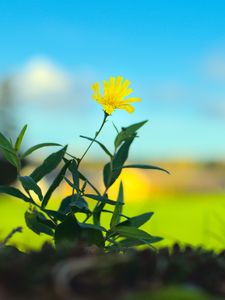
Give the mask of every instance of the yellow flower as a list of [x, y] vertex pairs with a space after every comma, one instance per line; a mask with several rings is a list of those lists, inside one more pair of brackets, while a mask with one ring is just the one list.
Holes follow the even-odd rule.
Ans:
[[92, 88], [94, 92], [93, 95], [93, 99], [103, 106], [104, 111], [108, 114], [111, 115], [114, 110], [117, 109], [123, 109], [130, 113], [134, 112], [134, 107], [129, 104], [133, 102], [137, 102], [141, 101], [141, 99], [136, 97], [126, 98], [126, 97], [130, 95], [133, 91], [130, 87], [129, 89], [130, 81], [127, 80], [127, 79], [123, 81], [123, 77], [119, 76], [117, 77], [110, 77], [109, 81], [103, 81], [103, 93], [102, 95], [100, 91], [100, 87], [99, 83], [97, 83], [93, 84]]

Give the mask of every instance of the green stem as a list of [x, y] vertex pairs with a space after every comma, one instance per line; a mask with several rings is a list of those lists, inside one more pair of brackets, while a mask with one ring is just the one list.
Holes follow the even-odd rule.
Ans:
[[[109, 181], [102, 196], [104, 196], [102, 197], [106, 196], [107, 192], [108, 191], [110, 182], [112, 177], [112, 171], [113, 167], [112, 163], [112, 159], [111, 157], [110, 164], [110, 170]], [[95, 213], [98, 208], [100, 204], [101, 206], [101, 201], [98, 201], [94, 209], [94, 211]], [[102, 209], [99, 213], [99, 218], [100, 220], [101, 213], [103, 209], [105, 205], [102, 207]]]
[[93, 143], [94, 143], [101, 131], [103, 127], [106, 122], [106, 120], [109, 115], [105, 112], [104, 113], [104, 118], [102, 123], [99, 129], [96, 133], [94, 138], [89, 145], [82, 156], [78, 161], [78, 168], [80, 164], [83, 159], [91, 147]]

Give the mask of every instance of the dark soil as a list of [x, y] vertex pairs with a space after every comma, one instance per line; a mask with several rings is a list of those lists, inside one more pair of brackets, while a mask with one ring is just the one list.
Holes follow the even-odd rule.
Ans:
[[[89, 299], [93, 300], [98, 299], [124, 299], [128, 296], [139, 292], [148, 292], [150, 295], [170, 285], [194, 287], [204, 291], [214, 299], [218, 296], [221, 299], [225, 299], [225, 251], [218, 254], [200, 249], [193, 249], [189, 247], [182, 249], [176, 244], [170, 252], [167, 248], [156, 251], [148, 249], [140, 251], [133, 250], [126, 254], [105, 254], [94, 248], [76, 247], [69, 250], [57, 251], [51, 246], [46, 244], [40, 252], [30, 252], [25, 254], [12, 247], [4, 247], [0, 248], [0, 299], [5, 300], [10, 300], [19, 299], [26, 300], [30, 299], [34, 300], [39, 299], [43, 300], [80, 299]], [[187, 299], [201, 299], [199, 298], [181, 298], [178, 300]], [[150, 297], [142, 299], [154, 299]], [[174, 299], [168, 297], [164, 299]]]

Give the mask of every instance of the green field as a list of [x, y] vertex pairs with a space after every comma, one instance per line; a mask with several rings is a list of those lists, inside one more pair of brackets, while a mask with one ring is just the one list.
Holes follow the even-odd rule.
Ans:
[[[203, 246], [209, 249], [212, 248], [218, 250], [225, 248], [225, 194], [209, 195], [204, 195], [187, 195], [165, 196], [156, 197], [150, 200], [127, 204], [125, 207], [125, 213], [131, 216], [153, 210], [155, 214], [149, 222], [143, 228], [152, 234], [164, 237], [164, 240], [158, 244], [159, 246], [170, 245], [177, 241], [183, 244], [188, 244], [196, 246]], [[28, 229], [26, 227], [24, 220], [24, 213], [28, 205], [22, 201], [1, 196], [0, 201], [1, 214], [0, 223], [0, 239], [2, 239], [14, 228], [18, 226], [23, 226], [23, 233], [18, 233], [11, 239], [10, 244], [16, 244], [20, 249], [33, 248], [38, 248], [49, 237], [45, 235], [38, 236]]]

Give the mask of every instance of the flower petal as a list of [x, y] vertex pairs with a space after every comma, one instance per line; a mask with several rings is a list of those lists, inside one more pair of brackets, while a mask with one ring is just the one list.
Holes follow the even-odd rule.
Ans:
[[121, 86], [123, 79], [123, 77], [121, 76], [117, 76], [115, 84], [116, 88], [119, 88]]
[[134, 107], [129, 104], [122, 104], [120, 105], [116, 108], [123, 109], [129, 113], [133, 113], [135, 109], [134, 108]]
[[124, 103], [140, 102], [141, 100], [141, 98], [135, 97], [131, 97], [131, 98], [126, 99], [125, 98]]
[[96, 99], [100, 98], [101, 97], [100, 92], [100, 87], [98, 82], [97, 82], [92, 85], [93, 92], [94, 90], [93, 98]]

